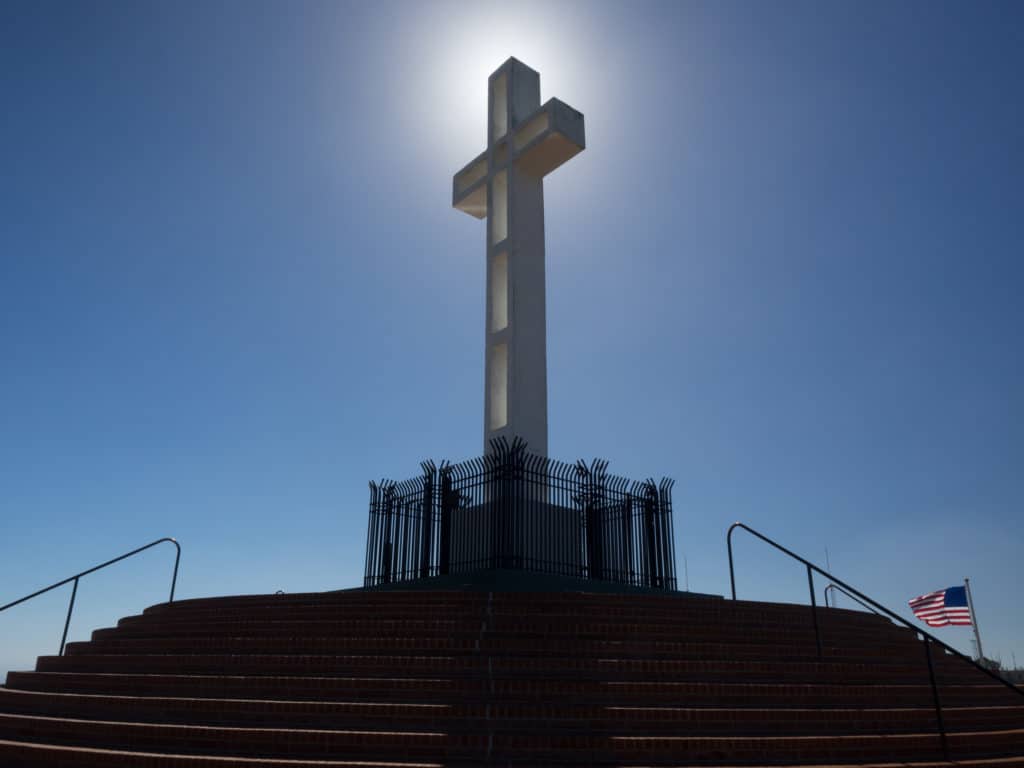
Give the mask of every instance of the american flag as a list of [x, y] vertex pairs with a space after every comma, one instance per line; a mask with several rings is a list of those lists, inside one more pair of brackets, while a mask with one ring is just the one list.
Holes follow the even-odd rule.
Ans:
[[970, 626], [972, 622], [966, 594], [965, 586], [957, 586], [934, 592], [911, 599], [909, 605], [915, 615], [930, 626], [963, 625]]

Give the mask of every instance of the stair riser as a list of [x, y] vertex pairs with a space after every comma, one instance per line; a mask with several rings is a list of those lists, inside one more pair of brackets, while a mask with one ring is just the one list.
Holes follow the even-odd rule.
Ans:
[[45, 720], [0, 714], [0, 739], [71, 746], [89, 746], [107, 749], [167, 752], [174, 754], [222, 755], [285, 758], [352, 759], [357, 756], [380, 759], [399, 756], [435, 759], [480, 756], [486, 754], [486, 737], [480, 734], [346, 732], [248, 729], [240, 730], [211, 727], [169, 726], [66, 720]]
[[[480, 636], [465, 635], [460, 637], [369, 637], [297, 638], [283, 637], [121, 638], [69, 643], [65, 650], [66, 655], [210, 653], [257, 654], [312, 654], [316, 655], [353, 653], [382, 655], [397, 654], [477, 654], [531, 656], [593, 656], [623, 658], [776, 660], [812, 661], [818, 657], [814, 643], [782, 645], [754, 644], [589, 641], [584, 639], [560, 641], [549, 639], [541, 646], [535, 638]], [[824, 658], [837, 660], [855, 658], [924, 664], [923, 654], [896, 644], [854, 649], [824, 646], [822, 650]]]
[[[466, 622], [459, 624], [440, 622], [416, 624], [397, 622], [315, 621], [303, 622], [250, 622], [238, 621], [189, 624], [135, 625], [98, 629], [92, 633], [92, 640], [144, 638], [240, 636], [259, 637], [349, 637], [356, 636], [445, 638], [462, 635], [479, 637], [483, 634], [567, 643], [577, 639], [596, 641], [626, 642], [639, 640], [647, 642], [717, 642], [731, 644], [815, 644], [815, 635], [811, 626], [792, 626], [775, 630], [767, 628], [732, 633], [705, 626], [695, 626], [683, 631], [655, 631], [640, 625], [595, 626], [555, 625], [541, 627], [523, 624], [511, 626], [486, 626], [481, 622]], [[822, 642], [826, 645], [854, 648], [893, 644], [906, 646], [907, 638], [897, 632], [879, 632], [869, 633], [837, 632], [824, 628], [821, 633]]]
[[[310, 622], [327, 621], [350, 622], [377, 627], [382, 625], [405, 624], [416, 626], [454, 625], [459, 623], [477, 625], [485, 620], [491, 628], [525, 626], [543, 631], [567, 627], [582, 628], [593, 627], [600, 632], [627, 626], [671, 633], [685, 633], [698, 627], [712, 625], [718, 631], [731, 633], [813, 627], [813, 620], [809, 610], [787, 617], [774, 616], [734, 618], [711, 615], [684, 615], [680, 617], [641, 615], [619, 617], [605, 613], [558, 615], [531, 615], [525, 612], [509, 613], [491, 613], [466, 611], [422, 610], [399, 612], [310, 610], [306, 611], [212, 612], [208, 614], [147, 614], [124, 617], [117, 622], [120, 627], [220, 623], [242, 621], [256, 623], [270, 621]], [[819, 612], [819, 625], [823, 630], [868, 634], [887, 633], [901, 637], [910, 631], [889, 623], [870, 623], [833, 617]], [[458, 621], [438, 618], [453, 613], [465, 617]]]
[[[663, 733], [672, 735], [727, 734], [737, 735], [778, 734], [906, 733], [927, 732], [936, 727], [934, 710], [928, 708], [910, 711], [814, 710], [737, 710], [695, 709], [664, 711], [641, 708], [584, 708], [568, 703], [561, 707], [548, 704], [516, 705], [457, 704], [448, 706], [348, 704], [179, 699], [98, 698], [0, 692], [0, 710], [9, 713], [102, 720], [238, 726], [336, 729], [480, 731], [488, 728], [504, 731], [591, 731]], [[999, 709], [946, 710], [943, 715], [949, 731], [1024, 727], [1024, 705], [1013, 712]]]
[[[943, 755], [938, 733], [913, 735], [853, 736], [842, 739], [796, 738], [789, 737], [740, 739], [641, 737], [625, 737], [613, 739], [613, 752], [621, 761], [641, 761], [645, 764], [677, 764], [681, 762], [708, 764], [712, 761], [721, 761], [731, 765], [783, 765], [813, 762], [861, 762], [941, 760]], [[947, 734], [950, 756], [954, 759], [964, 756], [996, 758], [1005, 757], [1019, 757], [1024, 749], [1024, 733], [1012, 732], [1008, 734]]]
[[[51, 656], [39, 657], [37, 671], [168, 673], [189, 674], [363, 676], [475, 676], [488, 675], [557, 678], [584, 676], [605, 680], [754, 680], [780, 682], [892, 683], [897, 682], [924, 683], [927, 673], [923, 664], [911, 666], [850, 664], [841, 663], [644, 660], [608, 660], [577, 658], [562, 659], [472, 656], [457, 657], [443, 656], [391, 657], [369, 656], [241, 656], [195, 654], [191, 655]], [[950, 682], [972, 682], [977, 674], [972, 668], [959, 673], [946, 673], [944, 680]]]
[[[483, 700], [521, 702], [585, 701], [610, 705], [657, 706], [770, 707], [856, 707], [861, 706], [928, 707], [933, 705], [931, 690], [925, 685], [908, 687], [829, 685], [686, 683], [606, 683], [571, 680], [513, 680], [498, 678], [492, 682], [478, 679], [408, 679], [265, 677], [195, 677], [172, 675], [114, 675], [13, 673], [8, 674], [8, 686], [20, 690], [139, 696], [308, 700], [341, 700], [458, 703]], [[998, 686], [974, 687], [943, 687], [940, 692], [945, 706], [1002, 706], [1019, 704], [1013, 694]]]
[[[78, 750], [53, 746], [0, 742], [0, 764], [6, 768], [395, 768], [395, 763], [361, 761], [357, 764], [349, 761], [324, 763], [320, 761], [300, 762], [291, 761], [212, 758], [197, 756], [182, 756], [87, 750]], [[439, 763], [408, 763], [403, 761], [402, 768], [443, 768]]]
[[[381, 614], [410, 619], [431, 619], [440, 612], [465, 616], [488, 616], [533, 621], [559, 622], [596, 620], [663, 624], [679, 628], [694, 622], [711, 621], [725, 626], [782, 623], [811, 620], [811, 606], [791, 606], [786, 610], [739, 611], [718, 609], [710, 610], [689, 609], [653, 610], [642, 608], [607, 607], [598, 605], [569, 609], [562, 607], [549, 610], [531, 604], [512, 606], [478, 604], [449, 606], [417, 603], [418, 604], [377, 606], [313, 605], [265, 606], [205, 609], [170, 609], [160, 612], [145, 611], [141, 614], [124, 617], [126, 623], [150, 621], [198, 621], [221, 617], [234, 618], [240, 617], [289, 616], [297, 618], [313, 618], [326, 615], [353, 616], [372, 616]], [[886, 619], [868, 614], [844, 613], [820, 607], [816, 609], [820, 624], [871, 629], [895, 626]]]
[[[336, 759], [364, 755], [375, 758], [482, 759], [493, 749], [493, 757], [530, 755], [542, 760], [546, 754], [602, 762], [610, 756], [623, 760], [685, 761], [702, 762], [717, 760], [739, 763], [786, 764], [796, 759], [823, 761], [917, 759], [940, 756], [938, 737], [932, 734], [905, 736], [851, 736], [840, 740], [823, 737], [623, 737], [609, 738], [579, 734], [461, 734], [393, 733], [205, 728], [37, 719], [0, 715], [0, 739], [35, 742], [191, 754]], [[1024, 733], [1012, 732], [1008, 735], [986, 734], [982, 744], [979, 735], [951, 734], [949, 738], [952, 753], [971, 751], [995, 757], [1024, 747]]]
[[[698, 597], [682, 593], [633, 595], [621, 594], [575, 593], [568, 601], [564, 592], [534, 593], [439, 591], [394, 591], [383, 593], [352, 592], [258, 595], [180, 600], [173, 603], [156, 604], [145, 609], [145, 614], [197, 611], [251, 610], [266, 607], [281, 609], [292, 607], [337, 607], [351, 609], [370, 609], [415, 608], [423, 606], [479, 606], [497, 610], [526, 610], [538, 612], [621, 611], [625, 612], [680, 613], [720, 612], [739, 615], [772, 613], [783, 614], [810, 607], [799, 604], [736, 600], [727, 600], [717, 596]], [[838, 616], [852, 616], [874, 619], [879, 617], [860, 610], [820, 607]]]
[[[726, 616], [789, 616], [811, 609], [805, 604], [728, 600], [717, 597], [696, 597], [677, 593], [670, 595], [576, 594], [568, 601], [565, 593], [487, 593], [418, 591], [379, 593], [309, 593], [302, 595], [259, 595], [223, 598], [206, 598], [157, 604], [146, 608], [143, 613], [148, 615], [212, 612], [305, 609], [329, 609], [367, 611], [392, 610], [416, 610], [424, 607], [470, 609], [476, 607], [494, 612], [571, 614], [587, 612], [621, 616], [634, 615], [665, 615], [669, 616], [711, 614]], [[819, 610], [839, 619], [853, 619], [865, 622], [888, 622], [887, 618], [858, 609], [828, 608], [818, 605]]]

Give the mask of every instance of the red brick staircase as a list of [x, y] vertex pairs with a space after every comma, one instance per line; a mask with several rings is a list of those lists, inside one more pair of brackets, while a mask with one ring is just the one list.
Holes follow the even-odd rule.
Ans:
[[439, 591], [344, 592], [212, 598], [161, 604], [93, 633], [93, 641], [68, 644], [66, 656], [40, 657], [35, 672], [11, 672], [0, 692], [0, 767], [28, 766], [194, 768], [304, 768], [316, 766], [489, 765], [747, 766], [752, 765], [950, 765], [1024, 768], [1024, 700], [957, 658], [934, 653], [952, 764], [943, 760], [923, 645], [887, 619], [859, 612], [818, 608], [824, 651], [819, 660], [808, 607], [677, 595]]

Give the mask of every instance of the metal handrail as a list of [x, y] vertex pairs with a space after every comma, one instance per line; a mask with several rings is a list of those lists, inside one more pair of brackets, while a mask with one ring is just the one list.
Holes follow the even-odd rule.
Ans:
[[173, 603], [181, 551], [181, 547], [175, 539], [168, 537], [164, 537], [101, 564], [60, 581], [0, 607], [1, 612], [69, 583], [74, 582], [58, 655], [63, 655], [70, 623], [75, 603], [79, 579], [135, 555], [164, 542], [171, 542], [176, 548], [176, 553], [170, 591], [169, 601]]
[[[826, 607], [830, 607], [828, 598], [829, 590], [841, 592], [851, 599], [858, 603], [865, 608], [878, 615], [877, 611], [869, 605], [838, 585], [830, 582], [823, 591]], [[833, 603], [831, 607], [835, 607], [834, 596], [833, 594]]]
[[949, 753], [941, 705], [934, 673], [930, 644], [936, 644], [948, 653], [965, 661], [1019, 695], [1024, 696], [1024, 690], [940, 640], [930, 633], [912, 624], [905, 619], [826, 571], [759, 532], [740, 522], [736, 522], [729, 527], [727, 534], [727, 542], [732, 600], [736, 600], [734, 566], [731, 537], [736, 528], [740, 528], [806, 566], [810, 592], [812, 613], [819, 658], [821, 657], [821, 643], [813, 584], [813, 571], [817, 572], [827, 578], [851, 597], [859, 598], [862, 604], [910, 629], [923, 637], [925, 652], [942, 750], [945, 757], [949, 759]]

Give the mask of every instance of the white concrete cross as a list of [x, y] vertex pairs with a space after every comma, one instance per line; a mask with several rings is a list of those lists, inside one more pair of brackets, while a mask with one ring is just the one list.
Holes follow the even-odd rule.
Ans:
[[585, 148], [583, 115], [555, 98], [540, 106], [539, 73], [511, 57], [489, 77], [488, 148], [453, 177], [453, 207], [479, 218], [487, 217], [485, 351], [484, 450], [488, 453], [490, 440], [500, 437], [525, 439], [531, 452], [547, 456], [547, 404], [543, 177]]

